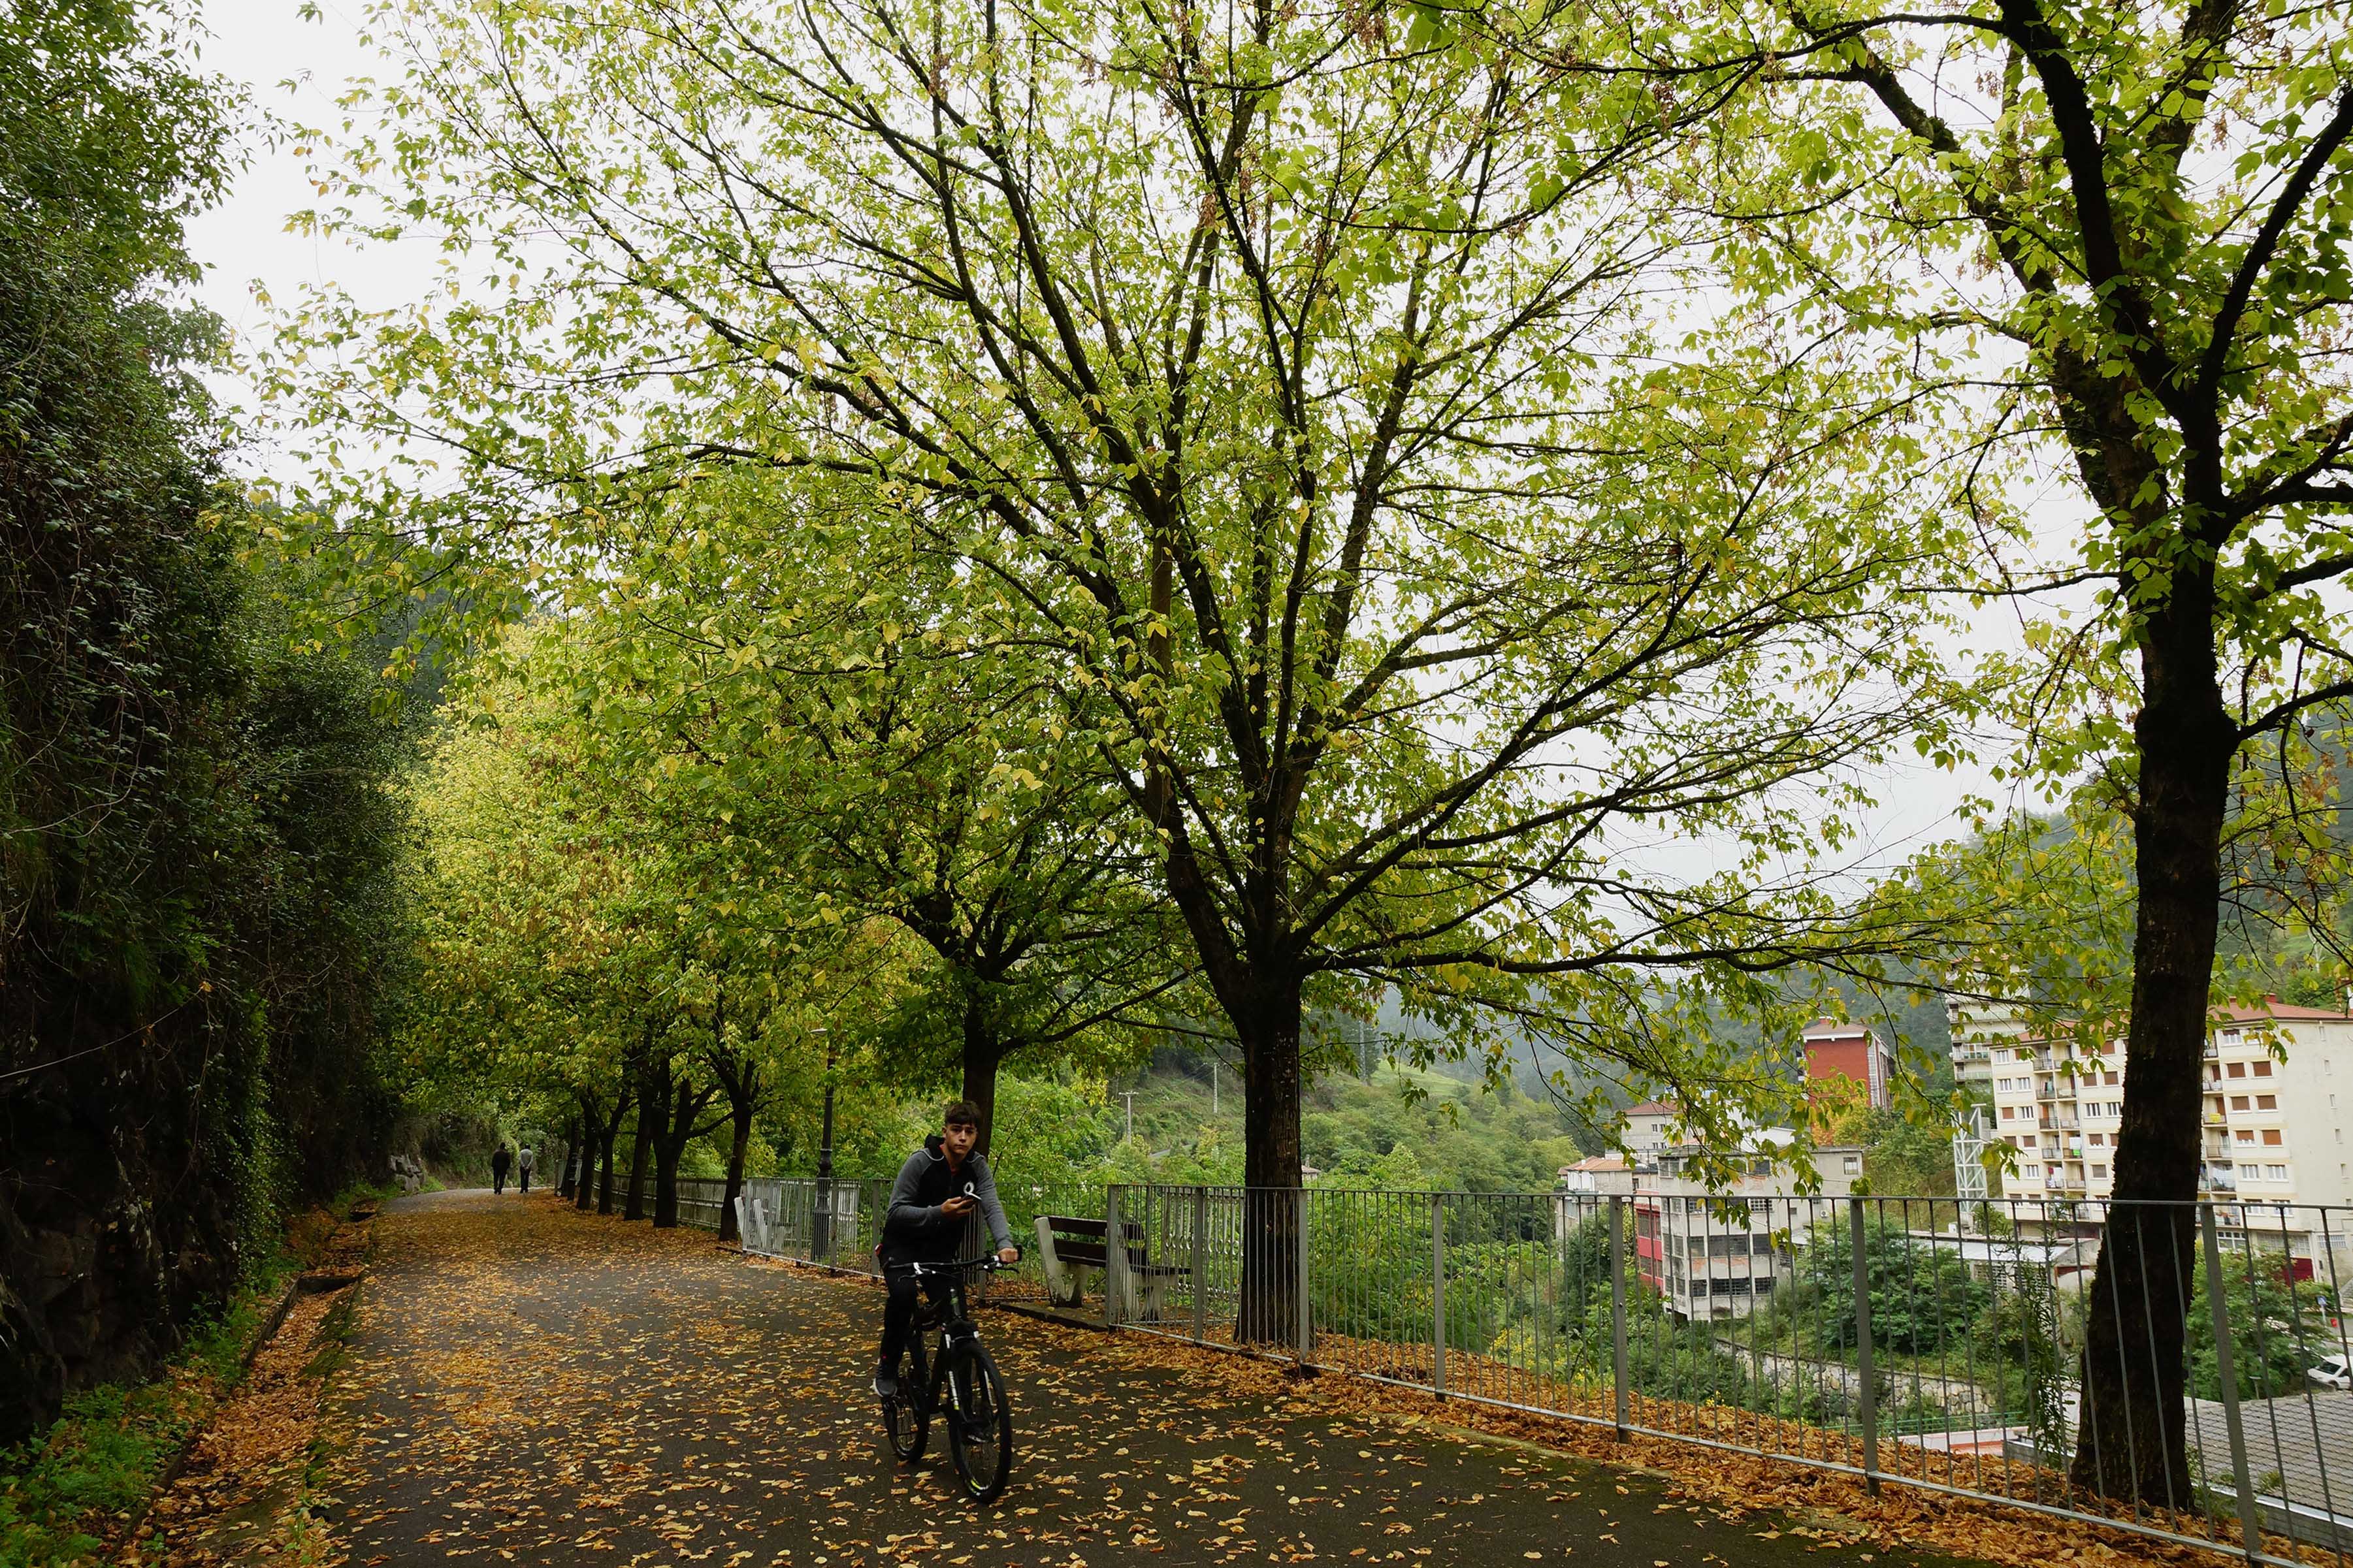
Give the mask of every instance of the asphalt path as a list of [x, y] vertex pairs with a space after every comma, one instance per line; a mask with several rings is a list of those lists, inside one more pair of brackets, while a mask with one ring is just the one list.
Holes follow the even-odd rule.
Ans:
[[343, 1448], [330, 1524], [353, 1565], [523, 1563], [620, 1568], [919, 1563], [995, 1565], [1388, 1562], [1436, 1565], [1558, 1561], [1605, 1568], [1852, 1563], [1908, 1568], [1952, 1560], [1840, 1543], [1799, 1523], [1751, 1512], [1736, 1520], [1672, 1495], [1660, 1479], [1350, 1407], [1310, 1384], [1271, 1392], [1212, 1352], [1170, 1350], [1002, 1312], [984, 1313], [982, 1330], [1009, 1382], [1018, 1445], [1013, 1481], [998, 1504], [976, 1510], [957, 1497], [942, 1445], [913, 1468], [891, 1458], [867, 1385], [881, 1300], [874, 1287], [742, 1258], [708, 1237], [577, 1214], [548, 1196], [473, 1191], [409, 1196], [385, 1206], [332, 1421]]

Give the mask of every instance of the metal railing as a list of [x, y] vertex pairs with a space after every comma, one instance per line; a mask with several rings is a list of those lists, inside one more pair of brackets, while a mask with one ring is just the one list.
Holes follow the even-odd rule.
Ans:
[[[1869, 1484], [1921, 1488], [2225, 1551], [2256, 1563], [2333, 1563], [2353, 1558], [2353, 1390], [2325, 1386], [2312, 1373], [2353, 1363], [2342, 1289], [2353, 1281], [2353, 1208], [2235, 1202], [2132, 1205], [2033, 1199], [1711, 1197], [1686, 1193], [1482, 1194], [1044, 1184], [1001, 1173], [997, 1180], [1025, 1263], [989, 1283], [994, 1298], [1048, 1301], [1113, 1326], [1271, 1356], [1430, 1393], [1850, 1473]], [[2179, 1419], [2147, 1426], [2158, 1452], [2129, 1456], [2144, 1479], [2139, 1498], [2110, 1501], [2071, 1479], [2080, 1439], [2100, 1464], [2098, 1430], [2083, 1435], [2084, 1345], [2102, 1249], [2115, 1238], [2186, 1260], [2176, 1303], [2189, 1342], [2127, 1346], [2136, 1377], [2187, 1364]], [[738, 1206], [746, 1249], [870, 1274], [890, 1185], [886, 1179], [748, 1181]], [[1098, 1217], [1127, 1244], [1110, 1247], [1102, 1269], [1047, 1271], [1038, 1215]], [[712, 1182], [681, 1201], [681, 1221], [717, 1226]], [[2119, 1298], [2105, 1304], [2134, 1324], [2150, 1315]]]

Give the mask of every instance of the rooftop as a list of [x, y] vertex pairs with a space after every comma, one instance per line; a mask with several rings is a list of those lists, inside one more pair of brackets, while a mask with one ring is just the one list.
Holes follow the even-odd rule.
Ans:
[[2215, 1016], [2221, 1021], [2228, 1023], [2261, 1022], [2267, 1018], [2282, 1022], [2308, 1021], [2353, 1022], [2353, 1015], [2342, 1010], [2309, 1007], [2282, 1003], [2275, 995], [2266, 997], [2264, 1007], [2225, 1006], [2214, 1010]]

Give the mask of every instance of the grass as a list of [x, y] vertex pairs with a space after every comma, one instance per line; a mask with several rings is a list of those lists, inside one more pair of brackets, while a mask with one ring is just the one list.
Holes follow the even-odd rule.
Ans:
[[46, 1568], [85, 1561], [103, 1544], [96, 1532], [119, 1526], [146, 1500], [166, 1466], [241, 1373], [246, 1352], [290, 1268], [290, 1260], [280, 1260], [236, 1298], [223, 1313], [194, 1332], [179, 1355], [154, 1379], [137, 1385], [102, 1385], [70, 1395], [58, 1420], [43, 1436], [0, 1455], [0, 1568]]
[[297, 1215], [289, 1224], [286, 1246], [260, 1268], [218, 1315], [192, 1331], [181, 1351], [153, 1378], [142, 1384], [100, 1385], [69, 1395], [58, 1420], [45, 1434], [0, 1453], [0, 1568], [54, 1568], [89, 1561], [104, 1544], [100, 1532], [118, 1530], [146, 1503], [163, 1472], [240, 1378], [255, 1338], [288, 1279], [353, 1202], [384, 1195], [387, 1189], [357, 1185], [338, 1195], [329, 1211]]

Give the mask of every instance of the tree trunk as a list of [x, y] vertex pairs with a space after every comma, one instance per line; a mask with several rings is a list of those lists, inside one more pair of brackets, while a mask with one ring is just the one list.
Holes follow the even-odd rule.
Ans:
[[664, 1135], [656, 1140], [656, 1183], [652, 1225], [657, 1228], [675, 1228], [678, 1223], [679, 1196], [677, 1184], [677, 1173], [686, 1140]]
[[990, 1152], [995, 1126], [995, 1110], [998, 1068], [1006, 1051], [992, 1030], [982, 996], [977, 989], [965, 1005], [961, 1067], [961, 1098], [971, 1102], [981, 1115], [976, 1152], [986, 1157]]
[[603, 1130], [600, 1141], [601, 1163], [597, 1211], [600, 1215], [610, 1215], [615, 1210], [615, 1156], [619, 1129], [627, 1111], [627, 1102], [617, 1103], [614, 1113]]
[[1233, 1016], [1244, 1054], [1245, 1205], [1243, 1270], [1238, 1338], [1246, 1342], [1292, 1343], [1297, 1333], [1299, 1263], [1304, 1226], [1301, 1183], [1301, 986], [1295, 975], [1265, 984], [1261, 972], [1247, 1007]]
[[656, 1177], [653, 1225], [658, 1228], [674, 1228], [678, 1224], [679, 1199], [678, 1173], [684, 1149], [696, 1134], [695, 1121], [712, 1097], [711, 1090], [692, 1091], [684, 1075], [673, 1076], [666, 1097], [667, 1118], [658, 1128], [655, 1142]]
[[726, 1188], [722, 1207], [718, 1237], [721, 1241], [741, 1241], [741, 1227], [736, 1205], [744, 1189], [746, 1157], [754, 1121], [754, 1106], [750, 1097], [731, 1097], [732, 1138], [726, 1174]]
[[658, 1075], [649, 1068], [641, 1079], [625, 1213], [627, 1220], [645, 1219], [646, 1185], [658, 1127], [664, 1123], [670, 1090], [667, 1072]]
[[572, 1182], [574, 1190], [571, 1195], [576, 1208], [585, 1211], [592, 1206], [593, 1194], [594, 1159], [604, 1118], [594, 1099], [583, 1096], [580, 1135], [575, 1146], [578, 1167], [574, 1171], [572, 1156], [567, 1158], [567, 1178]]
[[565, 1139], [565, 1152], [556, 1184], [556, 1194], [561, 1200], [571, 1197], [573, 1161], [581, 1142], [579, 1118], [575, 1116], [567, 1125]]
[[2116, 1152], [2114, 1194], [2092, 1290], [2082, 1369], [2083, 1415], [2070, 1479], [2102, 1495], [2169, 1508], [2195, 1507], [2185, 1446], [2185, 1305], [2192, 1290], [2203, 1069], [2220, 893], [2219, 848], [2238, 735], [2217, 685], [2209, 572], [2179, 561], [2163, 610], [2149, 618], [2142, 643], [2143, 707], [2136, 721], [2139, 795], [2134, 821], [2137, 889], [2131, 1015], [2126, 1047], [2123, 1120]]

